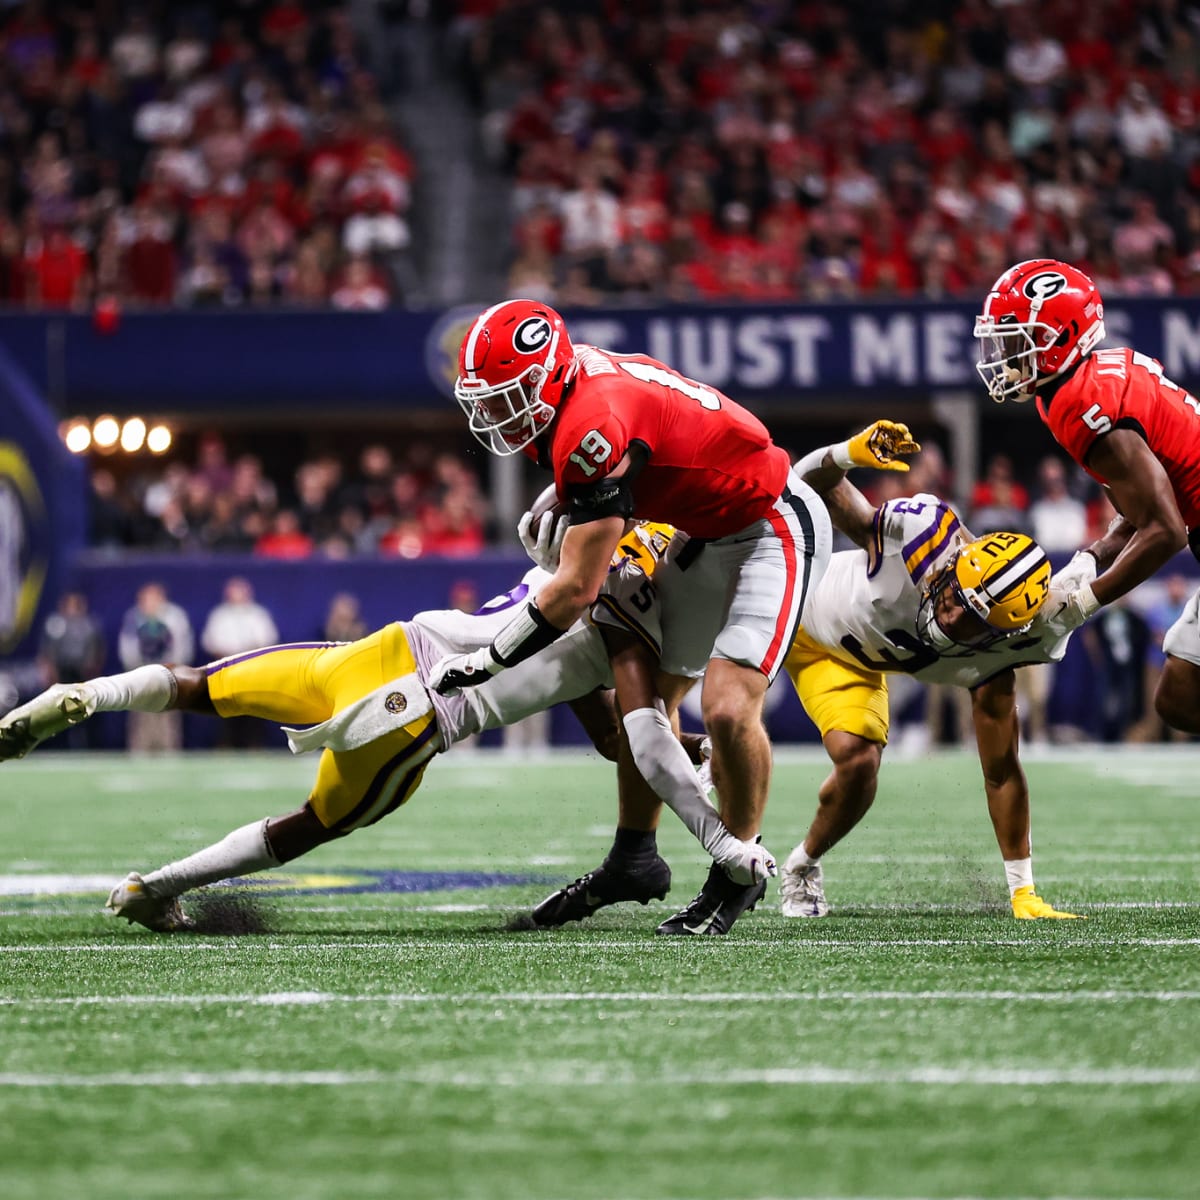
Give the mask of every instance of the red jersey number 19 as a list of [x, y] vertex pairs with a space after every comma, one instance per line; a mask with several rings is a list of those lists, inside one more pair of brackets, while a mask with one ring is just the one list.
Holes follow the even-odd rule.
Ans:
[[589, 477], [595, 474], [599, 466], [611, 458], [612, 446], [599, 430], [594, 429], [587, 432], [581, 440], [579, 450], [569, 455], [569, 461], [577, 465]]

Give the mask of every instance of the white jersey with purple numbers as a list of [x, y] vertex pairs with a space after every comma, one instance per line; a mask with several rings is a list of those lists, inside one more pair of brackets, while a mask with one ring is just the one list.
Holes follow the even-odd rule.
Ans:
[[1034, 630], [977, 650], [962, 648], [940, 653], [921, 639], [916, 628], [922, 597], [934, 576], [953, 559], [962, 538], [958, 517], [944, 501], [927, 493], [913, 497], [889, 501], [876, 510], [872, 543], [869, 550], [842, 551], [834, 554], [806, 609], [802, 628], [809, 638], [843, 661], [875, 671], [907, 673], [927, 682], [975, 687], [1011, 667], [1061, 660], [1070, 635], [1057, 640], [1040, 637]]
[[[440, 730], [447, 746], [484, 730], [506, 726], [562, 702], [576, 699], [598, 688], [612, 686], [611, 670], [604, 642], [593, 621], [585, 617], [539, 654], [502, 672], [486, 683], [449, 697], [431, 694]], [[512, 591], [493, 598], [474, 614], [437, 610], [417, 614], [403, 626], [424, 682], [435, 664], [446, 655], [469, 653], [489, 644], [511, 619], [516, 606], [532, 600], [551, 575], [534, 567]], [[648, 579], [632, 562], [610, 572], [595, 609], [597, 620], [641, 633], [657, 655], [661, 639], [657, 597]]]

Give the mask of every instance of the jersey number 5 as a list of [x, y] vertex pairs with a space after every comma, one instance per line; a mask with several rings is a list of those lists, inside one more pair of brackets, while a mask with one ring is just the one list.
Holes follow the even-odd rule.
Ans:
[[569, 461], [577, 465], [589, 477], [595, 474], [599, 466], [610, 458], [612, 451], [611, 443], [596, 429], [587, 432], [581, 440], [579, 450], [569, 455]]
[[1091, 429], [1100, 434], [1110, 431], [1112, 427], [1112, 422], [1109, 416], [1102, 413], [1100, 403], [1095, 403], [1080, 416], [1083, 422]]

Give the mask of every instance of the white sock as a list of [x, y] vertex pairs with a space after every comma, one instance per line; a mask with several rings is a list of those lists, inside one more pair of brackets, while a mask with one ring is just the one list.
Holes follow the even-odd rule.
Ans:
[[160, 664], [150, 664], [113, 676], [103, 676], [86, 682], [95, 698], [95, 712], [137, 711], [142, 712], [161, 712], [170, 707], [178, 692], [178, 684], [175, 676], [168, 668]]
[[1022, 887], [1034, 887], [1031, 856], [1023, 859], [1004, 861], [1005, 872], [1011, 896], [1018, 889]]
[[784, 871], [797, 871], [817, 864], [819, 860], [810, 856], [806, 850], [805, 843], [801, 841], [790, 853], [784, 865]]
[[142, 877], [153, 895], [176, 896], [194, 888], [228, 878], [257, 872], [280, 865], [270, 848], [266, 834], [267, 818], [232, 831], [220, 841], [177, 862], [169, 864]]

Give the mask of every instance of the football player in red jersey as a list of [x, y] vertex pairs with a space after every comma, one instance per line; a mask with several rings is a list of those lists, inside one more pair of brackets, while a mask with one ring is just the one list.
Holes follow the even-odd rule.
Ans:
[[[1016, 264], [995, 281], [973, 331], [984, 346], [978, 369], [993, 400], [1036, 401], [1039, 414], [1058, 441], [1106, 489], [1121, 516], [1101, 541], [1079, 553], [1055, 584], [1069, 586], [1046, 603], [1044, 621], [1065, 632], [1080, 625], [1101, 606], [1113, 601], [1150, 577], [1186, 544], [1200, 558], [1200, 403], [1164, 375], [1160, 362], [1129, 348], [1096, 349], [1105, 336], [1102, 300], [1089, 276], [1065, 263], [1043, 258]], [[1200, 595], [1198, 591], [1163, 640], [1167, 661], [1155, 694], [1155, 709], [1165, 722], [1188, 733], [1200, 733]], [[1106, 562], [1118, 550], [1108, 567], [1097, 576], [1096, 559]]]
[[[430, 684], [441, 692], [472, 686], [534, 654], [571, 626], [594, 600], [605, 578], [611, 556], [630, 518], [670, 522], [690, 534], [684, 603], [668, 605], [680, 615], [664, 632], [661, 671], [676, 678], [667, 706], [675, 706], [691, 680], [703, 673], [702, 712], [723, 781], [723, 819], [737, 837], [752, 839], [759, 833], [771, 772], [770, 746], [760, 718], [766, 689], [781, 667], [807, 596], [829, 561], [831, 535], [828, 515], [813, 491], [791, 472], [789, 457], [754, 416], [725, 396], [644, 355], [621, 355], [572, 343], [560, 314], [538, 301], [509, 299], [482, 312], [462, 341], [455, 393], [475, 436], [495, 455], [525, 453], [553, 471], [560, 500], [568, 504], [571, 521], [555, 576], [488, 648], [445, 660], [436, 668]], [[736, 886], [718, 868], [689, 907], [659, 927], [662, 934], [723, 933], [764, 894], [765, 884]]]

